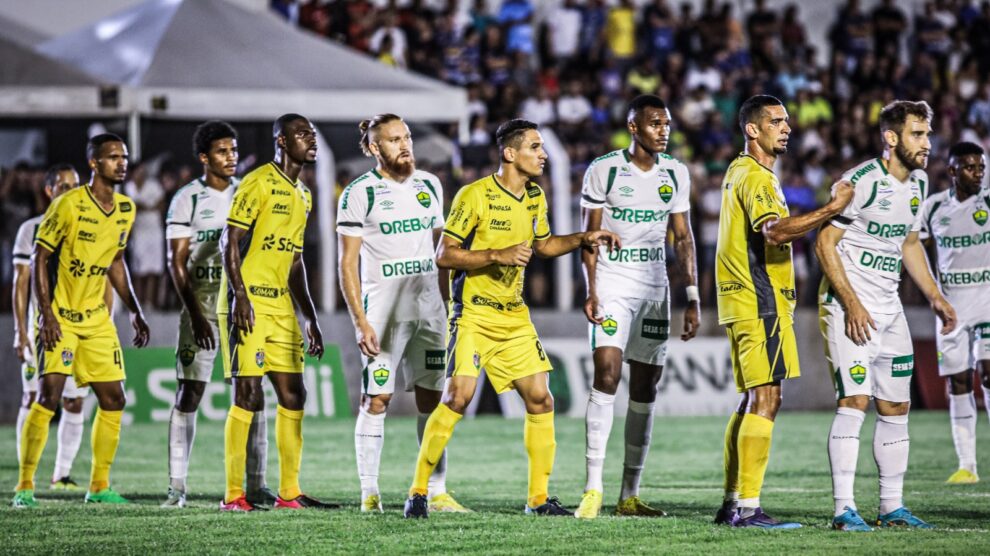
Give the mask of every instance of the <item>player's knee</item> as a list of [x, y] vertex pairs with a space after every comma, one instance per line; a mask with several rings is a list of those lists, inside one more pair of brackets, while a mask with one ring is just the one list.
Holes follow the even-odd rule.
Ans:
[[198, 408], [205, 390], [206, 382], [197, 382], [181, 381], [177, 389], [175, 406], [179, 411], [188, 413], [195, 412]]
[[83, 406], [83, 398], [63, 398], [63, 410], [70, 413], [78, 413], [82, 412]]
[[839, 407], [845, 407], [855, 409], [864, 412], [868, 409], [869, 403], [869, 396], [856, 395], [858, 396], [850, 396], [845, 398], [841, 398], [838, 403]]
[[877, 411], [880, 415], [887, 416], [893, 416], [908, 415], [910, 408], [910, 402], [892, 402], [877, 400], [876, 404], [877, 406]]
[[468, 393], [455, 390], [448, 390], [443, 397], [442, 402], [443, 404], [456, 413], [463, 415], [466, 411], [469, 404], [472, 398]]
[[973, 391], [972, 374], [969, 370], [966, 371], [949, 376], [948, 380], [950, 391], [953, 395], [958, 395], [967, 394]]
[[25, 391], [22, 396], [22, 406], [25, 408], [30, 408], [31, 404], [35, 401], [36, 396], [36, 392], [32, 391]]
[[980, 376], [981, 383], [984, 389], [990, 389], [990, 361], [983, 360], [978, 363], [978, 367]]
[[99, 408], [105, 411], [119, 411], [123, 410], [126, 404], [126, 395], [122, 388], [116, 391], [106, 392], [98, 396]]
[[255, 412], [263, 410], [264, 405], [264, 399], [260, 381], [245, 381], [237, 380], [235, 383], [235, 405], [249, 411]]
[[295, 389], [281, 393], [279, 397], [279, 404], [286, 409], [296, 411], [304, 409], [307, 398], [307, 394], [305, 388], [299, 388], [297, 391]]
[[526, 403], [527, 412], [531, 414], [543, 414], [551, 412], [554, 410], [554, 400], [552, 394], [547, 390], [544, 391], [530, 394], [525, 401]]
[[381, 414], [386, 412], [392, 396], [389, 394], [380, 394], [373, 396], [363, 396], [362, 402], [362, 406], [365, 411], [371, 414], [376, 415]]
[[45, 392], [43, 390], [38, 393], [37, 399], [33, 402], [51, 411], [55, 411], [57, 409], [60, 396]]
[[595, 390], [607, 394], [613, 395], [616, 393], [620, 380], [621, 374], [618, 372], [611, 369], [607, 369], [602, 372], [596, 372], [593, 385]]

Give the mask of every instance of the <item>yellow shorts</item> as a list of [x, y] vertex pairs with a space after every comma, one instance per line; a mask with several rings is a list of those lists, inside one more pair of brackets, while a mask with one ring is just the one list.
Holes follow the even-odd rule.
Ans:
[[304, 346], [302, 333], [295, 315], [291, 314], [281, 315], [256, 314], [253, 330], [248, 334], [241, 334], [228, 320], [228, 314], [219, 314], [218, 321], [222, 359], [225, 378], [240, 377], [259, 377], [269, 372], [302, 373], [304, 368], [303, 362]]
[[447, 377], [458, 376], [478, 377], [483, 368], [496, 392], [501, 393], [513, 389], [515, 380], [552, 370], [552, 366], [539, 340], [534, 327], [528, 320], [522, 323], [514, 322], [507, 325], [499, 325], [466, 323], [463, 317], [449, 327], [447, 346]]
[[115, 382], [125, 380], [125, 370], [122, 352], [117, 331], [112, 321], [108, 318], [105, 322], [94, 326], [79, 327], [60, 321], [62, 337], [52, 350], [42, 350], [40, 340], [40, 334], [36, 335], [36, 350], [40, 355], [38, 362], [38, 370], [41, 375], [52, 373], [73, 376], [78, 387], [82, 387], [93, 382]]
[[731, 346], [731, 358], [737, 390], [741, 392], [759, 386], [800, 376], [799, 360], [792, 320], [772, 317], [764, 319], [756, 319], [732, 322], [727, 325], [726, 329]]

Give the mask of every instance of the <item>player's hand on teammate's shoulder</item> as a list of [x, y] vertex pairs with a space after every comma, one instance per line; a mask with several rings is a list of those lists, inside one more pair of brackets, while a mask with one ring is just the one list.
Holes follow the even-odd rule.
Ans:
[[318, 359], [321, 359], [324, 353], [324, 346], [322, 332], [317, 321], [315, 320], [306, 320], [305, 327], [306, 334], [309, 345], [308, 344], [307, 354]]
[[148, 343], [150, 338], [150, 329], [142, 313], [138, 312], [131, 315], [131, 322], [135, 332], [135, 335], [133, 339], [133, 345], [139, 348], [145, 347]]
[[598, 297], [595, 295], [589, 295], [584, 304], [584, 312], [588, 321], [593, 324], [601, 324], [604, 320], [604, 316], [601, 314]]
[[496, 263], [507, 266], [526, 266], [531, 258], [533, 250], [527, 241], [522, 243], [502, 249], [496, 250], [494, 256]]
[[862, 346], [871, 340], [871, 335], [868, 329], [878, 330], [877, 325], [865, 307], [858, 300], [845, 310], [846, 330], [846, 335], [856, 344]]
[[610, 251], [621, 248], [621, 240], [617, 234], [613, 232], [605, 230], [599, 230], [595, 231], [590, 231], [585, 233], [582, 239], [582, 246], [592, 248], [601, 245], [607, 245]]
[[205, 350], [212, 350], [216, 348], [216, 343], [210, 322], [201, 314], [192, 317], [192, 325], [195, 342], [198, 347]]
[[833, 185], [832, 191], [832, 198], [829, 204], [835, 211], [840, 212], [852, 201], [855, 193], [855, 186], [848, 180], [842, 180]]
[[955, 311], [951, 304], [940, 294], [931, 303], [933, 311], [938, 316], [942, 323], [940, 333], [944, 335], [948, 334], [954, 330], [957, 324], [957, 319]]
[[687, 341], [695, 337], [700, 327], [700, 304], [696, 301], [688, 303], [684, 313], [684, 331], [681, 336], [682, 341]]
[[369, 323], [365, 322], [358, 325], [358, 331], [359, 335], [358, 342], [358, 346], [360, 350], [365, 356], [370, 357], [377, 356], [380, 352], [380, 347], [376, 333], [373, 327]]

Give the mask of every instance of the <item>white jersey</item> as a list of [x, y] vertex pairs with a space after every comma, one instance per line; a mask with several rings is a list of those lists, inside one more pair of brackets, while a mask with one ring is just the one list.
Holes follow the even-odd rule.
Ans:
[[990, 224], [990, 190], [983, 189], [962, 202], [957, 199], [954, 190], [950, 189], [928, 197], [922, 208], [921, 238], [931, 237], [936, 245], [940, 288], [953, 306], [979, 304], [990, 308], [990, 299], [985, 288], [990, 288]]
[[[921, 170], [912, 171], [904, 184], [889, 174], [878, 158], [860, 164], [844, 173], [841, 179], [851, 181], [855, 189], [854, 198], [839, 216], [832, 218], [831, 224], [846, 231], [836, 247], [849, 281], [859, 300], [870, 313], [883, 314], [895, 314], [903, 311], [898, 291], [902, 267], [902, 247], [908, 233], [921, 230], [921, 206], [929, 187], [927, 174]], [[837, 302], [828, 279], [824, 276], [820, 293], [824, 304]]]
[[581, 206], [588, 209], [603, 209], [601, 229], [617, 233], [622, 241], [622, 249], [609, 251], [607, 245], [600, 248], [596, 269], [599, 295], [613, 293], [622, 297], [645, 299], [654, 299], [663, 294], [668, 283], [665, 256], [668, 219], [670, 214], [687, 212], [690, 207], [690, 177], [686, 166], [669, 155], [659, 154], [653, 167], [647, 171], [642, 171], [632, 163], [628, 150], [624, 149], [611, 152], [594, 160], [586, 171], [582, 191]]
[[337, 214], [337, 234], [363, 238], [360, 255], [362, 302], [369, 321], [382, 323], [429, 319], [445, 315], [439, 288], [437, 269], [434, 258], [434, 230], [443, 228], [444, 222], [442, 187], [438, 177], [418, 169], [401, 184], [386, 178], [373, 169], [354, 180], [341, 194]]
[[214, 310], [222, 272], [222, 264], [219, 241], [239, 180], [234, 179], [229, 187], [221, 192], [206, 185], [201, 177], [178, 189], [172, 200], [166, 218], [166, 239], [190, 238], [189, 255], [186, 265], [193, 291], [201, 305], [206, 317], [215, 318]]
[[[15, 240], [13, 250], [13, 262], [14, 266], [21, 265], [30, 267], [34, 246], [34, 241], [38, 227], [43, 219], [43, 214], [24, 221], [19, 228]], [[34, 326], [36, 319], [36, 306], [37, 302], [33, 286], [33, 280], [29, 280], [29, 298], [27, 322], [29, 338], [34, 338]]]

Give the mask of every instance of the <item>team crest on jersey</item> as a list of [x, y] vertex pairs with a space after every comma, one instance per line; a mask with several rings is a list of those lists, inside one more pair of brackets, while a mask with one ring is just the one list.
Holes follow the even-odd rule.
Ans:
[[63, 366], [68, 367], [71, 365], [74, 359], [74, 355], [72, 351], [67, 348], [64, 348], [61, 354], [61, 358], [63, 363]]
[[608, 316], [601, 324], [602, 329], [607, 335], [611, 336], [615, 334], [618, 328], [618, 324], [612, 317]]
[[473, 365], [474, 365], [476, 369], [480, 370], [480, 354], [476, 351], [473, 355]]
[[658, 192], [660, 197], [665, 203], [669, 203], [672, 197], [673, 193], [673, 189], [669, 184], [664, 184], [658, 188]]
[[195, 353], [190, 345], [186, 344], [181, 349], [179, 352], [180, 363], [181, 362], [183, 366], [187, 367], [193, 363], [195, 357]]
[[862, 364], [857, 363], [849, 369], [849, 373], [852, 380], [857, 384], [861, 384], [865, 381], [866, 373], [866, 368], [861, 365]]
[[429, 194], [424, 191], [420, 191], [416, 196], [418, 202], [425, 208], [430, 208], [431, 204], [431, 198]]
[[259, 349], [256, 353], [255, 361], [257, 366], [260, 368], [263, 368], [265, 364], [265, 354], [263, 349]]
[[384, 367], [380, 367], [372, 372], [372, 377], [375, 383], [379, 386], [383, 386], [387, 382], [390, 375], [390, 370]]
[[974, 220], [978, 225], [983, 226], [987, 222], [988, 218], [988, 214], [987, 210], [983, 209], [979, 209], [972, 214]]
[[918, 209], [920, 205], [920, 199], [917, 197], [913, 197], [910, 202], [910, 206], [912, 214], [916, 216]]

